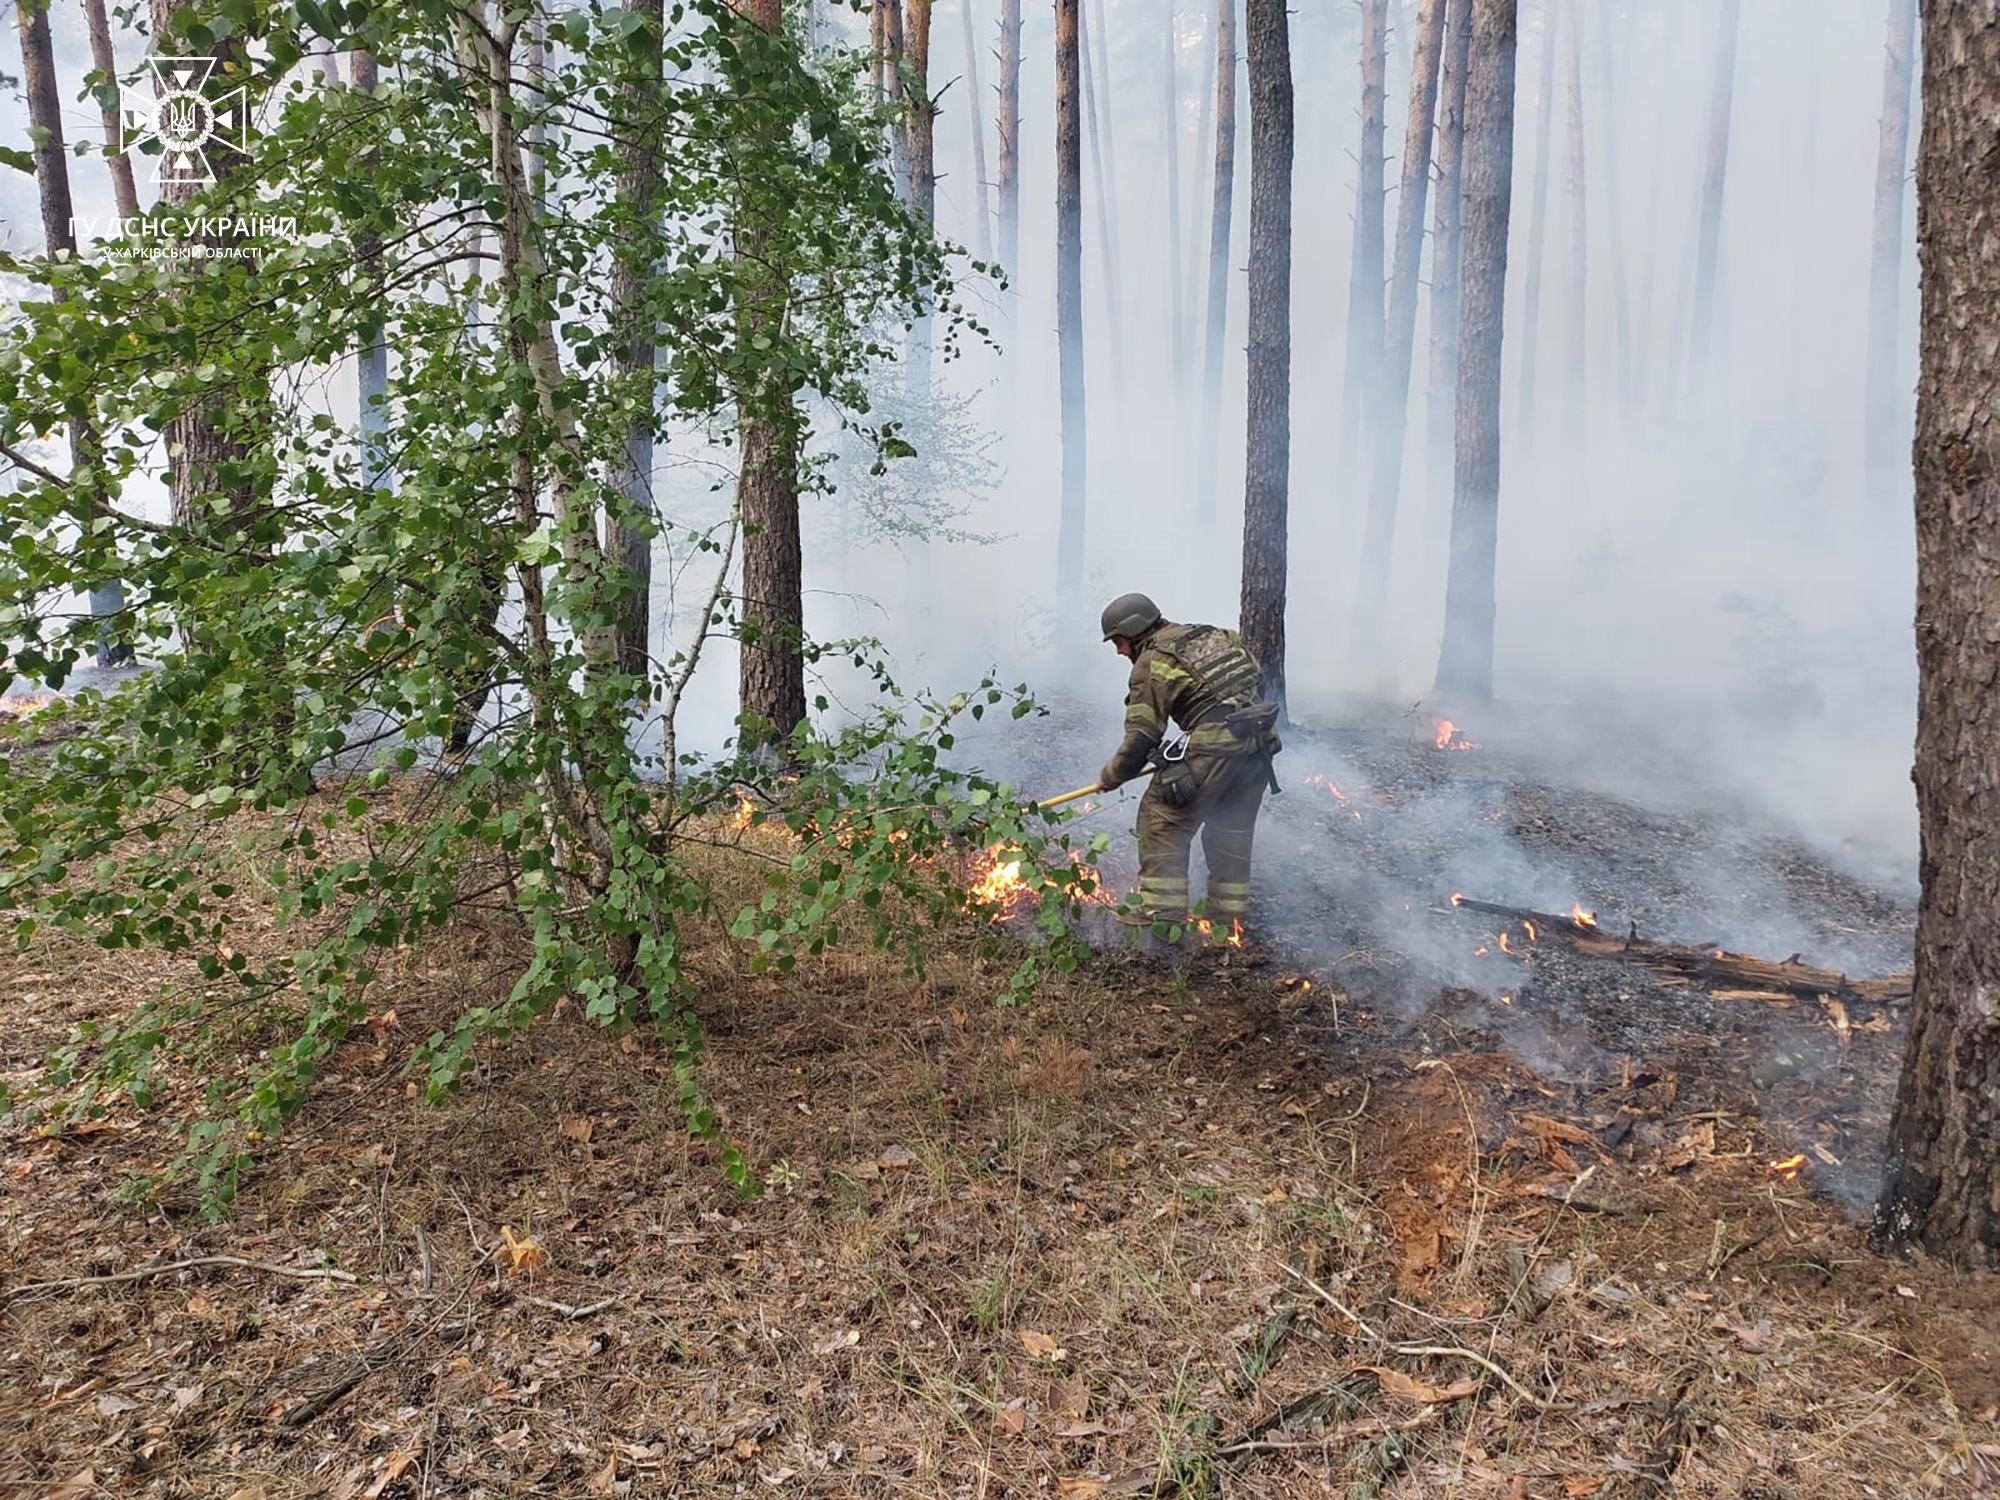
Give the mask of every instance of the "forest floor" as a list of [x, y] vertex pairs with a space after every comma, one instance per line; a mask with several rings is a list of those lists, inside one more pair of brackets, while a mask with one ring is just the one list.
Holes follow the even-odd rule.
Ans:
[[[1885, 974], [1908, 955], [1908, 893], [1876, 891], [1726, 812], [1665, 815], [1534, 772], [1496, 748], [1442, 752], [1422, 729], [1295, 737], [1259, 846], [1264, 890], [1250, 950], [1109, 951], [1026, 1010], [992, 1006], [1005, 970], [945, 931], [924, 982], [874, 953], [837, 953], [786, 976], [749, 976], [717, 927], [691, 935], [711, 1049], [701, 1081], [771, 1192], [746, 1201], [680, 1124], [670, 1061], [566, 1013], [482, 1057], [476, 1080], [445, 1108], [423, 1108], [400, 1071], [413, 1045], [446, 1016], [510, 983], [520, 957], [506, 929], [467, 919], [404, 960], [297, 1126], [270, 1152], [226, 1220], [120, 1203], [120, 1185], [173, 1153], [157, 1114], [0, 1138], [0, 1491], [52, 1497], [855, 1496], [1153, 1495], [1780, 1500], [2000, 1495], [2000, 1278], [1875, 1256], [1864, 1223], [1901, 1044], [1900, 1008], [1741, 998], [1538, 943], [1521, 958], [1494, 953], [1497, 925], [1450, 908], [1449, 891], [1541, 910], [1588, 904], [1605, 924], [1748, 950], [1794, 938], [1807, 959]], [[19, 1078], [81, 1022], [106, 1019], [194, 973], [191, 959], [99, 952], [44, 935], [0, 973], [0, 1071]], [[234, 942], [248, 952], [283, 941], [251, 904]]]

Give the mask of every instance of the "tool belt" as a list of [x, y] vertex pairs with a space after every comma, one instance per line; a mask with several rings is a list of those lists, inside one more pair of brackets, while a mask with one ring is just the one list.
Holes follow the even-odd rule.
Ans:
[[1231, 710], [1221, 721], [1248, 747], [1235, 753], [1256, 755], [1261, 759], [1270, 792], [1277, 796], [1283, 791], [1275, 775], [1272, 757], [1282, 749], [1282, 742], [1274, 730], [1282, 708], [1277, 702], [1260, 701]]

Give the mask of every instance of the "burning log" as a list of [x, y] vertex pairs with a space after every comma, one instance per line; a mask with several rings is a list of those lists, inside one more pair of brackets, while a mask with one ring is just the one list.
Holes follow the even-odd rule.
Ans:
[[1503, 918], [1526, 929], [1532, 941], [1546, 935], [1563, 939], [1574, 951], [1593, 956], [1612, 957], [1725, 988], [1721, 993], [1766, 994], [1776, 997], [1846, 997], [1882, 1006], [1910, 1001], [1914, 976], [1905, 974], [1867, 980], [1851, 980], [1842, 972], [1803, 964], [1796, 953], [1781, 961], [1728, 952], [1720, 947], [1664, 943], [1639, 938], [1634, 928], [1622, 939], [1603, 932], [1593, 915], [1576, 906], [1568, 917], [1475, 900], [1454, 893], [1452, 907]]

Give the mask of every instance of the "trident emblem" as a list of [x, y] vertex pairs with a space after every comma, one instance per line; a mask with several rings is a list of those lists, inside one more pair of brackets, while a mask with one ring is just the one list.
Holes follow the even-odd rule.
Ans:
[[241, 151], [248, 149], [249, 123], [246, 91], [241, 87], [223, 93], [209, 87], [218, 59], [157, 56], [149, 60], [156, 84], [155, 100], [132, 99], [127, 105], [122, 150], [128, 151], [151, 139], [162, 147], [151, 178], [155, 183], [207, 184], [216, 179], [203, 147], [214, 141]]

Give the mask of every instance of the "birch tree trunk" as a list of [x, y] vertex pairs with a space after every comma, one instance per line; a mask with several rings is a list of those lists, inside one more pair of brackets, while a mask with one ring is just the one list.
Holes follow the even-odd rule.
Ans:
[[1261, 697], [1285, 705], [1291, 316], [1292, 192], [1294, 109], [1286, 0], [1245, 0], [1251, 107], [1251, 184], [1248, 305], [1247, 443], [1240, 623], [1243, 641], [1262, 668]]
[[1340, 443], [1342, 463], [1358, 453], [1363, 422], [1368, 416], [1382, 360], [1384, 336], [1384, 214], [1387, 0], [1360, 0], [1361, 123], [1354, 213]]
[[1087, 466], [1082, 284], [1081, 105], [1079, 94], [1079, 0], [1056, 0], [1055, 50], [1056, 168], [1056, 290], [1061, 428], [1061, 505], [1057, 562], [1057, 594], [1060, 609], [1071, 616], [1078, 610], [1083, 580]]
[[1213, 525], [1216, 514], [1216, 471], [1219, 453], [1222, 370], [1226, 336], [1236, 123], [1236, 45], [1235, 0], [1216, 0], [1216, 119], [1200, 447], [1197, 463], [1197, 524], [1205, 529]]
[[1890, 1246], [1921, 1246], [1964, 1267], [2000, 1267], [2000, 967], [2000, 702], [1992, 690], [2000, 671], [2000, 446], [1995, 446], [1994, 391], [2000, 388], [2000, 223], [1993, 214], [1993, 163], [2000, 154], [2000, 0], [1923, 0], [1923, 125], [1916, 173], [1922, 305], [1915, 455], [1919, 709], [1914, 772], [1921, 844], [1914, 1006], [1891, 1125], [1885, 1189], [1877, 1207], [1877, 1235]]
[[1902, 399], [1900, 317], [1906, 215], [1905, 211], [1916, 0], [1890, 0], [1879, 149], [1876, 171], [1867, 350], [1865, 445], [1870, 478], [1885, 491], [1904, 470], [1909, 455], [1900, 420]]
[[1205, 213], [1212, 213], [1214, 154], [1200, 154], [1212, 138], [1216, 93], [1213, 83], [1217, 75], [1217, 24], [1214, 10], [1204, 12], [1198, 8], [1196, 14], [1204, 16], [1203, 28], [1206, 44], [1203, 69], [1197, 76], [1197, 90], [1201, 103], [1195, 137], [1197, 177], [1189, 206], [1190, 217], [1186, 241], [1191, 255], [1183, 316], [1185, 333], [1182, 339], [1192, 361], [1199, 357], [1206, 302], [1206, 281], [1197, 268]]
[[1500, 457], [1501, 364], [1507, 248], [1511, 204], [1517, 15], [1515, 0], [1472, 0], [1472, 56], [1466, 103], [1462, 324], [1457, 391], [1455, 488], [1444, 631], [1435, 691], [1448, 699], [1483, 702], [1492, 699]]
[[993, 239], [976, 41], [975, 0], [960, 0], [963, 48], [965, 58], [975, 206], [973, 248], [981, 262], [993, 261]]
[[1700, 380], [1707, 372], [1712, 336], [1721, 224], [1728, 160], [1741, 0], [1722, 0], [1710, 117], [1694, 285], [1691, 359], [1693, 379]]
[[1381, 665], [1382, 643], [1407, 429], [1408, 400], [1436, 100], [1445, 18], [1445, 0], [1421, 0], [1412, 54], [1412, 71], [1390, 283], [1380, 410], [1372, 421], [1370, 484], [1352, 634], [1355, 660], [1370, 668]]
[[[388, 436], [387, 382], [388, 360], [385, 328], [376, 326], [358, 353], [358, 403], [364, 479], [379, 491], [393, 489]], [[372, 53], [362, 49], [349, 54], [349, 85], [357, 95], [373, 97], [378, 85], [378, 65]], [[358, 234], [353, 251], [360, 266], [378, 269], [383, 247], [380, 234], [371, 230]], [[357, 160], [363, 174], [373, 174], [376, 154], [365, 150]]]
[[1459, 351], [1462, 171], [1466, 124], [1467, 74], [1472, 34], [1472, 0], [1447, 0], [1448, 14], [1439, 106], [1437, 199], [1434, 214], [1430, 310], [1430, 357], [1426, 478], [1434, 521], [1449, 513], [1453, 493], [1454, 409]]

